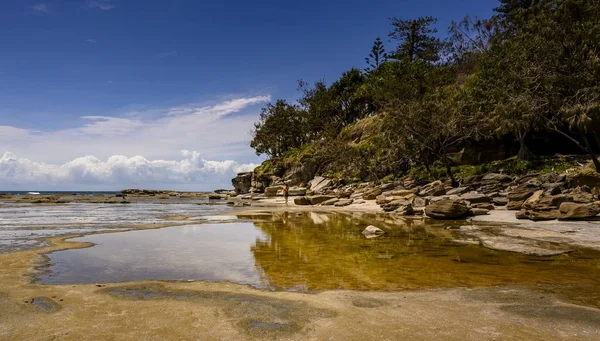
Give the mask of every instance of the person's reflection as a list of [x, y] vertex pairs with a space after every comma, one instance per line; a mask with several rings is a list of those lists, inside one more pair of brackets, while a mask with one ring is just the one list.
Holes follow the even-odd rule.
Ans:
[[289, 219], [289, 214], [286, 210], [284, 213], [283, 211], [282, 221], [284, 225], [288, 225]]

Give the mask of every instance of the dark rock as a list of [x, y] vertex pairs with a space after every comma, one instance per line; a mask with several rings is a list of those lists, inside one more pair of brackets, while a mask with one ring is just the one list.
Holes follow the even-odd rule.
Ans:
[[292, 187], [294, 188], [290, 188], [288, 192], [289, 196], [305, 196], [307, 193], [307, 188], [301, 187]]
[[310, 205], [310, 202], [307, 197], [298, 197], [294, 198], [294, 204], [297, 205], [303, 206]]
[[455, 200], [444, 199], [430, 205], [425, 208], [425, 214], [429, 217], [436, 219], [459, 219], [464, 217], [469, 214], [469, 209], [466, 204]]
[[486, 181], [503, 182], [510, 182], [512, 181], [512, 177], [509, 176], [504, 174], [491, 173], [486, 175], [482, 178], [482, 181]]
[[522, 188], [512, 191], [507, 194], [507, 197], [509, 201], [524, 201], [530, 197], [535, 191], [532, 189], [526, 188], [528, 189]]
[[446, 193], [446, 189], [442, 182], [438, 180], [428, 184], [422, 188], [423, 189], [419, 192], [419, 196], [425, 197], [426, 196], [438, 196], [445, 195]]

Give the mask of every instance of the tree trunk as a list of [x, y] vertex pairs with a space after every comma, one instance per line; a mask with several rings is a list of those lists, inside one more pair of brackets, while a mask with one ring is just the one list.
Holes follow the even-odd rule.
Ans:
[[452, 171], [452, 169], [450, 163], [446, 160], [445, 165], [446, 163], [446, 170], [447, 174], [451, 181], [452, 187], [456, 188], [457, 186], [458, 188], [459, 184], [454, 175]]
[[582, 139], [583, 139], [589, 155], [591, 157], [597, 172], [600, 173], [600, 162], [595, 154], [587, 137], [584, 133], [581, 133]]
[[600, 173], [600, 163], [592, 149], [588, 139], [583, 133], [581, 134], [583, 141], [584, 139], [585, 146], [575, 139], [567, 134], [556, 128], [549, 128], [557, 133], [558, 133], [566, 138], [571, 141], [590, 156], [597, 172]]
[[520, 148], [517, 157], [520, 160], [525, 160], [525, 161], [529, 160], [530, 156], [529, 148], [527, 147], [526, 143], [527, 133], [519, 133], [519, 138]]

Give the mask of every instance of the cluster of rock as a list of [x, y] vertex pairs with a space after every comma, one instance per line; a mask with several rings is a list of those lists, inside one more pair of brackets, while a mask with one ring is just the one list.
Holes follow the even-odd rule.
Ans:
[[[252, 173], [240, 173], [232, 182], [235, 188], [235, 193], [261, 193], [260, 198], [281, 196], [284, 182], [294, 184], [288, 191], [296, 205], [314, 205], [344, 207], [353, 204], [361, 204], [373, 199], [386, 212], [402, 215], [424, 215], [436, 219], [461, 219], [469, 216], [484, 215], [497, 208], [519, 211], [516, 215], [519, 219], [543, 220], [558, 219], [586, 219], [596, 217], [600, 212], [600, 204], [597, 200], [600, 192], [600, 176], [594, 172], [572, 174], [532, 174], [516, 178], [503, 174], [491, 173], [486, 175], [474, 176], [464, 179], [459, 187], [453, 187], [450, 182], [435, 181], [430, 183], [422, 183], [409, 179], [379, 184], [365, 183], [344, 185], [326, 177], [317, 176], [305, 183], [297, 180], [291, 181], [273, 176], [263, 176]], [[256, 195], [247, 198], [256, 199]]]

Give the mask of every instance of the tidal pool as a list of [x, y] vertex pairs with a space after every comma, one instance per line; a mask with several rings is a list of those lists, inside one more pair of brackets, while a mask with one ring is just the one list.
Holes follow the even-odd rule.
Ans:
[[[445, 223], [426, 223], [422, 221], [391, 221], [373, 216], [354, 216], [342, 214], [322, 214], [310, 213], [282, 213], [271, 215], [261, 214], [259, 222], [213, 223], [148, 230], [85, 236], [74, 240], [97, 244], [89, 248], [60, 251], [49, 254], [49, 268], [38, 276], [40, 283], [53, 284], [127, 282], [142, 280], [187, 280], [228, 281], [263, 288], [309, 292], [330, 289], [375, 290], [390, 290], [462, 286], [467, 287], [518, 284], [557, 285], [574, 285], [595, 288], [600, 284], [600, 251], [577, 249], [571, 253], [558, 256], [542, 257], [495, 251], [476, 245], [464, 245], [453, 242], [454, 232], [445, 229]], [[360, 233], [368, 224], [375, 224], [386, 231], [385, 236], [368, 240]]]

